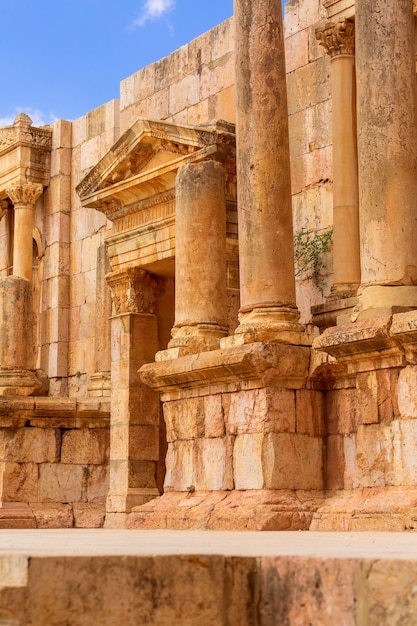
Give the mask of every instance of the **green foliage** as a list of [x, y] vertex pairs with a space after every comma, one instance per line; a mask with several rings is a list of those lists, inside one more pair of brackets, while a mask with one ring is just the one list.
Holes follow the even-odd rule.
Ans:
[[318, 233], [302, 229], [294, 235], [295, 269], [295, 275], [303, 280], [312, 280], [319, 290], [323, 292], [323, 283], [324, 275], [323, 270], [325, 269], [326, 261], [325, 254], [331, 251], [333, 230], [332, 229]]

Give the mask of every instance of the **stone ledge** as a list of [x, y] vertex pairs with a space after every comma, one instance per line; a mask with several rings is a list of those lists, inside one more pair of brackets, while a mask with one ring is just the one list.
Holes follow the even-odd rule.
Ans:
[[310, 348], [302, 346], [294, 346], [276, 343], [261, 343], [257, 342], [228, 349], [222, 349], [178, 358], [174, 361], [169, 361], [145, 364], [139, 371], [139, 375], [143, 383], [160, 391], [165, 391], [194, 388], [213, 383], [234, 384], [249, 380], [256, 380], [259, 386], [270, 386], [277, 385], [294, 389], [303, 387], [307, 376], [310, 354]]
[[110, 401], [87, 400], [78, 402], [75, 398], [16, 397], [2, 396], [0, 400], [0, 426], [16, 428], [16, 427], [31, 426], [42, 428], [103, 428], [109, 426], [110, 418]]
[[361, 488], [349, 491], [345, 490], [328, 495], [322, 506], [314, 513], [310, 529], [312, 531], [392, 531], [399, 532], [404, 531], [417, 530], [417, 487], [383, 487]]
[[134, 508], [128, 516], [127, 527], [133, 529], [182, 529], [233, 530], [307, 530], [312, 520], [314, 512], [323, 504], [324, 493], [317, 491], [263, 490], [254, 490], [238, 491], [169, 492], [143, 506]]
[[323, 334], [316, 338], [313, 344], [314, 349], [328, 354], [336, 359], [338, 363], [346, 364], [347, 374], [352, 374], [377, 369], [393, 367], [404, 367], [408, 363], [417, 364], [417, 311], [410, 311], [377, 318], [369, 319], [326, 329]]

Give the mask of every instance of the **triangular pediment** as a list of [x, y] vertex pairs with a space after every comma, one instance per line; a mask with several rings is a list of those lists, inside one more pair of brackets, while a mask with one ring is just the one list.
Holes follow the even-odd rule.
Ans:
[[194, 162], [212, 158], [221, 160], [226, 153], [234, 152], [234, 125], [226, 122], [219, 122], [210, 126], [182, 126], [167, 122], [151, 120], [141, 118], [129, 129], [125, 132], [106, 154], [78, 185], [77, 190], [83, 206], [95, 208], [108, 214], [111, 205], [127, 206], [174, 188], [176, 174], [180, 165], [186, 162]]

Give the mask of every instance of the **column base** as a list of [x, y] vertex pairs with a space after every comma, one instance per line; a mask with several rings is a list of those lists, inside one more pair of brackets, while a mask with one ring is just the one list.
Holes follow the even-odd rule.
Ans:
[[312, 319], [313, 324], [319, 328], [322, 331], [330, 327], [336, 326], [346, 319], [350, 319], [354, 309], [358, 303], [358, 298], [355, 296], [348, 296], [336, 294], [330, 298], [323, 304], [314, 306], [311, 307]]
[[108, 494], [106, 504], [106, 514], [104, 527], [111, 528], [120, 528], [124, 527], [127, 516], [134, 507], [140, 506], [160, 496], [158, 489], [154, 488], [129, 488], [126, 494]]
[[259, 342], [275, 342], [294, 345], [310, 346], [314, 337], [307, 333], [305, 327], [298, 322], [299, 318], [299, 312], [297, 308], [283, 307], [260, 307], [249, 311], [241, 311], [239, 314], [239, 324], [233, 336], [226, 337], [220, 341], [221, 348], [231, 348], [250, 343]]
[[110, 397], [111, 393], [111, 377], [110, 372], [99, 372], [91, 375], [90, 378], [90, 383], [87, 389], [89, 396], [93, 398], [100, 397]]
[[38, 379], [33, 371], [27, 370], [0, 370], [0, 396], [28, 396], [36, 394], [42, 388], [42, 384]]
[[157, 353], [155, 357], [155, 361], [159, 362], [178, 358], [182, 356], [215, 350], [219, 349], [221, 339], [227, 335], [227, 328], [222, 326], [205, 324], [201, 324], [193, 326], [174, 327], [172, 330], [172, 338], [168, 345], [168, 349]]

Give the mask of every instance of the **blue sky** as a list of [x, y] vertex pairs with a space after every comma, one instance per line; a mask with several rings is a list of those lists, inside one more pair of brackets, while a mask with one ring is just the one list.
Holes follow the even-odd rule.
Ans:
[[0, 126], [11, 124], [18, 111], [24, 111], [32, 117], [35, 125], [50, 123], [57, 119], [75, 119], [92, 109], [114, 98], [119, 98], [119, 81], [145, 66], [161, 58], [231, 16], [233, 12], [233, 0], [117, 0], [8, 0], [2, 4], [2, 27], [0, 66], [2, 88], [0, 96]]

